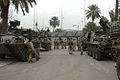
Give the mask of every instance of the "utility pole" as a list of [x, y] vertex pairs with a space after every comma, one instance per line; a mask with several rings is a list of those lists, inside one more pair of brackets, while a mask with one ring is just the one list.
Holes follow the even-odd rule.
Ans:
[[37, 29], [38, 23], [38, 13], [36, 11], [36, 22], [35, 27], [36, 25], [36, 32], [38, 28]]
[[84, 0], [84, 26], [83, 24], [84, 28], [86, 24], [86, 17], [85, 12], [86, 4], [86, 0]]
[[33, 31], [35, 28], [35, 9], [33, 9]]
[[63, 6], [61, 4], [61, 29], [63, 29]]

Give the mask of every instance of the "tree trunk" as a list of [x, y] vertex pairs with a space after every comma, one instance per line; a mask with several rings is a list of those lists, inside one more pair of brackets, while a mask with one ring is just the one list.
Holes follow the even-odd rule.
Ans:
[[2, 34], [4, 34], [8, 33], [8, 17], [9, 7], [9, 3], [6, 7], [4, 4], [2, 4], [1, 9], [2, 11], [1, 12], [2, 24]]
[[53, 32], [55, 32], [55, 28], [53, 26]]
[[94, 23], [94, 17], [92, 17], [92, 23]]
[[115, 12], [115, 16], [117, 20], [118, 18], [118, 4], [119, 4], [118, 0], [116, 0]]

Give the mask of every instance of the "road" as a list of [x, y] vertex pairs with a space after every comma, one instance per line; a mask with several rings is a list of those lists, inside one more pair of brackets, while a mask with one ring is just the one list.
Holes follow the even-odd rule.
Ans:
[[74, 52], [74, 55], [68, 55], [68, 54], [67, 50], [63, 50], [62, 49], [58, 50], [53, 50], [49, 52], [41, 52], [41, 57], [40, 61], [37, 61], [37, 63], [34, 59], [34, 63], [30, 64], [26, 62], [16, 62], [10, 65], [0, 68], [0, 80], [118, 80], [115, 67], [115, 62], [110, 60], [100, 61], [96, 61], [90, 57], [88, 57], [84, 52], [84, 55], [80, 55], [79, 52]]

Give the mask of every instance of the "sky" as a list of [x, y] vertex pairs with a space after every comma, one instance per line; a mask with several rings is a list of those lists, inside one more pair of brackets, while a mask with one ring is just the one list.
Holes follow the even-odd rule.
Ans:
[[[52, 28], [51, 26], [50, 28], [49, 21], [53, 16], [57, 16], [61, 22], [61, 9], [62, 7], [63, 19], [63, 26], [62, 28], [65, 29], [70, 29], [79, 30], [77, 29], [81, 30], [83, 29], [85, 24], [89, 21], [91, 20], [87, 20], [84, 16], [85, 16], [84, 13], [84, 9], [87, 10], [87, 7], [92, 4], [95, 4], [99, 6], [97, 7], [99, 7], [101, 11], [101, 15], [106, 17], [109, 18], [109, 13], [107, 13], [111, 10], [114, 10], [115, 6], [115, 0], [35, 0], [37, 1], [37, 5], [35, 5], [32, 9], [30, 6], [30, 12], [24, 16], [23, 15], [21, 11], [20, 10], [17, 14], [13, 8], [10, 9], [12, 9], [12, 13], [13, 17], [12, 19], [16, 19], [21, 21], [21, 27], [29, 28], [33, 29], [34, 22], [34, 15], [37, 15], [37, 18], [35, 20], [39, 21], [38, 22], [38, 28], [41, 29], [46, 29], [48, 26], [51, 30]], [[98, 20], [96, 20], [96, 23], [98, 23]], [[59, 28], [61, 28], [59, 25], [58, 29]], [[77, 26], [72, 26], [75, 25]]]

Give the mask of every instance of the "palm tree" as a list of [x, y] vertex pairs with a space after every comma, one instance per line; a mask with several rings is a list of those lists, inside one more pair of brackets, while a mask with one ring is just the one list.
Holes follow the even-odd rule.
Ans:
[[32, 2], [33, 3], [37, 4], [36, 3], [36, 0], [0, 0], [0, 9], [2, 21], [2, 33], [7, 33], [8, 31], [8, 17], [9, 9], [10, 5], [14, 5], [16, 10], [17, 10], [18, 13], [19, 7], [20, 7], [24, 15], [25, 15], [25, 12], [29, 13], [29, 9], [28, 2], [32, 8], [33, 6]]
[[2, 25], [1, 21], [0, 24], [0, 32], [1, 34]]
[[109, 14], [111, 21], [112, 22], [117, 20], [117, 17], [116, 19], [115, 14], [113, 10], [112, 9], [109, 13]]
[[87, 31], [96, 31], [100, 29], [100, 27], [96, 25], [96, 24], [92, 22], [88, 22], [87, 25], [86, 24], [84, 30]]
[[92, 19], [92, 23], [94, 23], [94, 20], [100, 17], [100, 12], [101, 12], [99, 8], [97, 7], [99, 6], [94, 5], [90, 5], [88, 8], [88, 10], [86, 10], [86, 15], [87, 19], [91, 18]]
[[51, 18], [50, 21], [50, 26], [54, 27], [53, 28], [53, 33], [55, 30], [56, 26], [59, 26], [60, 22], [58, 19], [59, 18], [55, 16]]

